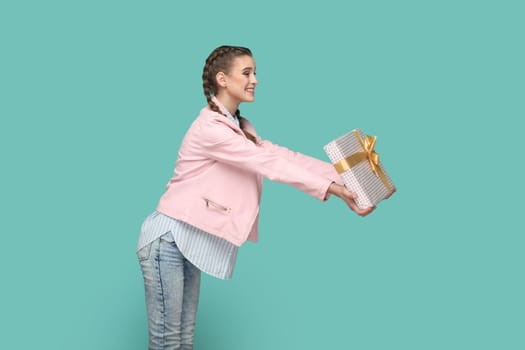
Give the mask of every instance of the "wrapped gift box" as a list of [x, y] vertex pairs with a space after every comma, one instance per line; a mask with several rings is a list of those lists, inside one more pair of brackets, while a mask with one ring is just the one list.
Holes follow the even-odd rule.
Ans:
[[384, 169], [379, 159], [379, 155], [374, 150], [376, 137], [365, 136], [360, 129], [356, 129], [325, 145], [324, 149], [348, 189], [357, 194], [356, 204], [361, 208], [365, 208], [376, 205], [381, 201], [389, 197], [393, 192], [395, 187], [392, 181]]

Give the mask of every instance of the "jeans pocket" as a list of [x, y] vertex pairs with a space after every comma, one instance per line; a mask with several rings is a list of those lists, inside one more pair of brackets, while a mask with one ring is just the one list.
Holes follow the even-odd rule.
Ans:
[[142, 248], [137, 252], [137, 256], [139, 260], [140, 261], [144, 261], [149, 259], [150, 255], [151, 247], [153, 243], [150, 243]]
[[162, 241], [164, 241], [169, 243], [173, 243], [175, 242], [172, 234], [170, 230], [158, 238]]

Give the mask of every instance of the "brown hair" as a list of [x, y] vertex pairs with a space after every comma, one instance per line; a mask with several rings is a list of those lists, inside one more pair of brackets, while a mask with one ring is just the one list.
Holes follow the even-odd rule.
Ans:
[[[234, 58], [242, 56], [248, 56], [253, 57], [251, 52], [248, 48], [236, 46], [220, 46], [211, 52], [211, 53], [206, 60], [202, 75], [204, 94], [207, 100], [210, 109], [220, 114], [225, 115], [213, 101], [212, 98], [218, 92], [218, 88], [216, 78], [217, 73], [222, 72], [228, 73], [231, 67], [232, 62]], [[239, 120], [241, 129], [247, 138], [253, 142], [256, 143], [255, 137], [243, 128], [244, 120], [240, 115], [238, 108], [235, 114]]]

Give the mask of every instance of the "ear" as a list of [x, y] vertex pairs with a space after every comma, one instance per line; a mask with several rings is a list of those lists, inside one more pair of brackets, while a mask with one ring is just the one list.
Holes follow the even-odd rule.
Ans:
[[216, 78], [217, 84], [220, 88], [221, 87], [225, 88], [227, 84], [227, 78], [225, 73], [223, 72], [219, 72], [216, 74]]

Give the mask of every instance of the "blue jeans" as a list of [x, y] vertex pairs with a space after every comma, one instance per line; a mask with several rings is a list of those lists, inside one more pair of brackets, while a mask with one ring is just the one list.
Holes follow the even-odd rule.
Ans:
[[137, 252], [144, 279], [145, 292], [149, 334], [149, 350], [193, 350], [193, 340], [200, 286], [200, 270], [188, 261], [180, 252], [172, 237], [170, 231]]

